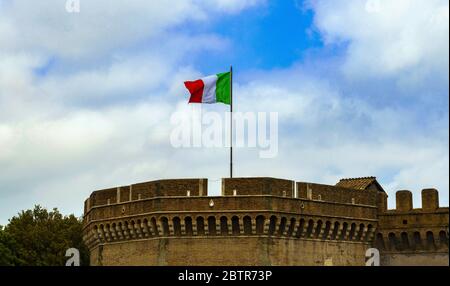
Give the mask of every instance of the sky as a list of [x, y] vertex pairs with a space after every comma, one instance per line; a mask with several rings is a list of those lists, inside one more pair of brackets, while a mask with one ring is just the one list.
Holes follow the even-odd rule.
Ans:
[[[209, 178], [209, 194], [219, 195], [220, 179], [228, 176], [228, 148], [173, 148], [170, 143], [171, 115], [177, 112], [189, 112], [183, 81], [226, 71], [233, 64], [234, 110], [279, 112], [279, 152], [275, 158], [259, 158], [256, 148], [234, 149], [235, 177], [266, 176], [334, 185], [340, 178], [375, 176], [389, 194], [389, 208], [395, 208], [395, 191], [407, 189], [413, 191], [414, 207], [421, 207], [420, 191], [424, 188], [438, 188], [442, 206], [449, 206], [449, 0], [296, 0], [276, 1], [254, 0], [214, 0], [152, 1], [80, 0], [80, 13], [68, 13], [65, 0], [0, 0], [0, 224], [6, 224], [10, 217], [37, 204], [50, 208], [56, 207], [64, 214], [82, 215], [84, 201], [93, 190], [164, 178]], [[222, 105], [207, 105], [202, 110], [224, 112], [228, 109]]]

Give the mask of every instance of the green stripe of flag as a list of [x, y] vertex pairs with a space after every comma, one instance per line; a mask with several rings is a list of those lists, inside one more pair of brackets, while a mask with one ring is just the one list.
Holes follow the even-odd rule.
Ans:
[[231, 73], [229, 72], [224, 72], [226, 73], [221, 73], [217, 74], [218, 78], [216, 85], [216, 102], [220, 102], [226, 104], [231, 104], [231, 93], [230, 89], [231, 85]]

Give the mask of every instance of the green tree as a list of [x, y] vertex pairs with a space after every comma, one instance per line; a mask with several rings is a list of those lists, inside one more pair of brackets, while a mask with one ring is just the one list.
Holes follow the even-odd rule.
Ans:
[[0, 265], [55, 266], [63, 266], [68, 258], [64, 256], [68, 248], [77, 248], [80, 252], [81, 265], [88, 265], [88, 251], [82, 240], [82, 221], [73, 215], [65, 216], [61, 215], [56, 208], [50, 212], [38, 205], [32, 210], [23, 211], [9, 220], [9, 224], [0, 231]]
[[12, 266], [20, 263], [17, 258], [15, 253], [16, 245], [16, 244], [12, 237], [4, 230], [2, 226], [0, 226], [0, 266]]

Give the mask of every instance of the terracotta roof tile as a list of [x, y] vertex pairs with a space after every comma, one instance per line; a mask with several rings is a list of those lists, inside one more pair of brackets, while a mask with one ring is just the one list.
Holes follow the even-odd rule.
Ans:
[[336, 186], [353, 189], [362, 190], [366, 189], [369, 185], [376, 181], [376, 177], [362, 177], [360, 178], [349, 178], [341, 179], [336, 185]]

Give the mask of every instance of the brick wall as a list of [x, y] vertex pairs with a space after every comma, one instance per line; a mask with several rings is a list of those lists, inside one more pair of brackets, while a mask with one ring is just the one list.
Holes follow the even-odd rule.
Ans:
[[290, 180], [279, 179], [273, 178], [224, 178], [222, 181], [222, 195], [227, 196], [231, 196], [235, 193], [232, 192], [235, 190], [237, 195], [268, 195], [290, 197], [294, 197], [294, 182]]
[[333, 202], [351, 204], [358, 204], [374, 206], [377, 204], [377, 191], [373, 190], [356, 190], [339, 187], [334, 186], [301, 182], [297, 182], [297, 188], [298, 198], [307, 199], [319, 200], [329, 202]]

